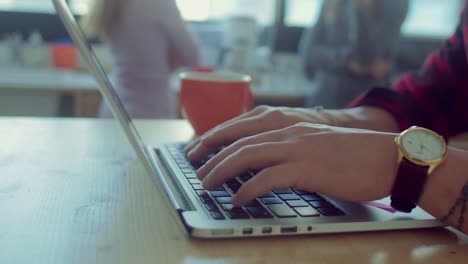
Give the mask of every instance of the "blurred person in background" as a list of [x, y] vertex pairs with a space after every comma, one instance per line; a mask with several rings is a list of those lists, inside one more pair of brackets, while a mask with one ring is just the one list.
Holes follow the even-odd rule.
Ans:
[[346, 106], [350, 101], [373, 85], [387, 82], [392, 68], [393, 58], [397, 48], [400, 34], [400, 29], [408, 10], [408, 0], [328, 0], [323, 2], [321, 13], [316, 25], [305, 31], [302, 37], [299, 49], [304, 65], [305, 72], [308, 77], [315, 79], [317, 86], [306, 97], [305, 107], [311, 107], [321, 105], [328, 108], [341, 108]]
[[[174, 94], [170, 91], [169, 80], [171, 72], [176, 68], [183, 66], [191, 67], [198, 64], [199, 52], [195, 39], [188, 30], [182, 18], [174, 0], [95, 0], [89, 13], [84, 21], [85, 31], [91, 36], [102, 36], [109, 45], [113, 56], [114, 63], [115, 85], [117, 92], [131, 118], [177, 118], [177, 102]], [[103, 117], [112, 117], [111, 112], [103, 102], [98, 116]]]

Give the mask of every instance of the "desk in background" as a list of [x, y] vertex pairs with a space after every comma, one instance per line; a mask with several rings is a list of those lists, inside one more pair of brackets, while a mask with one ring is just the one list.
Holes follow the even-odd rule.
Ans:
[[[21, 263], [53, 264], [58, 263], [208, 263], [432, 263], [468, 263], [468, 247], [466, 237], [451, 229], [441, 228], [417, 230], [263, 238], [211, 240], [189, 239], [177, 225], [154, 187], [154, 183], [137, 160], [117, 124], [111, 120], [85, 119], [23, 118], [0, 118], [0, 264]], [[185, 141], [192, 137], [193, 131], [186, 122], [180, 121], [138, 121], [137, 126], [147, 142], [173, 141]]]
[[[89, 73], [70, 71], [62, 71], [50, 69], [42, 69], [44, 70], [16, 68], [17, 69], [0, 69], [0, 115], [17, 116], [46, 116], [53, 117], [62, 115], [60, 108], [63, 98], [67, 96], [71, 98], [71, 107], [69, 115], [79, 117], [94, 117], [96, 114], [102, 99], [95, 80]], [[314, 87], [313, 83], [306, 80], [304, 78], [286, 77], [280, 75], [267, 78], [266, 84], [261, 85], [253, 85], [252, 88], [255, 96], [256, 104], [262, 104], [296, 106], [303, 105], [305, 90], [310, 87]]]

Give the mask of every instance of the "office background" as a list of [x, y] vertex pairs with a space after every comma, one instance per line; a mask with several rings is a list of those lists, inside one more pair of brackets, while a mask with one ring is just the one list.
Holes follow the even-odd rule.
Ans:
[[[254, 17], [257, 23], [258, 45], [268, 47], [275, 54], [288, 54], [292, 56], [296, 55], [299, 40], [304, 29], [313, 25], [318, 17], [323, 0], [225, 0], [221, 1], [211, 0], [176, 0], [184, 19], [189, 22], [190, 28], [199, 39], [202, 51], [202, 65], [216, 66], [222, 53], [222, 40], [223, 22], [230, 16], [234, 14], [248, 15]], [[401, 30], [402, 34], [395, 64], [395, 77], [400, 73], [417, 69], [423, 61], [426, 55], [437, 48], [453, 31], [456, 26], [463, 0], [410, 0], [409, 12]], [[54, 43], [68, 38], [67, 33], [56, 16], [51, 1], [47, 0], [0, 0], [0, 40], [5, 40], [14, 35], [18, 41], [29, 41], [33, 33], [39, 33], [45, 43]], [[70, 107], [75, 103], [72, 97], [61, 94], [54, 102], [58, 108], [55, 115], [62, 116], [73, 116], [74, 114]], [[69, 0], [72, 7], [77, 17], [86, 14], [91, 0]], [[40, 113], [32, 109], [28, 112], [20, 111], [13, 109], [7, 111], [0, 108], [0, 115], [26, 115]], [[9, 65], [0, 65], [0, 72], [9, 70]], [[46, 111], [42, 115], [51, 114]], [[18, 68], [17, 64], [10, 66]], [[12, 89], [7, 91], [11, 95]], [[283, 104], [279, 101], [275, 104]]]

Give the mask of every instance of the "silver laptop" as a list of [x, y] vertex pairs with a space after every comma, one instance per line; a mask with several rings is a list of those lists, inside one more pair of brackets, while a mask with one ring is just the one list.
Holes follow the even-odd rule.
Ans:
[[311, 193], [293, 189], [274, 190], [241, 208], [233, 208], [230, 202], [231, 195], [237, 191], [242, 183], [255, 176], [253, 172], [246, 172], [227, 182], [218, 190], [209, 192], [204, 190], [194, 172], [200, 164], [190, 164], [181, 150], [185, 144], [176, 144], [148, 145], [143, 142], [107, 76], [74, 18], [65, 0], [53, 0], [56, 10], [91, 72], [99, 84], [99, 88], [107, 104], [120, 124], [137, 155], [155, 181], [155, 190], [165, 197], [178, 221], [190, 236], [208, 238], [311, 234], [400, 229], [425, 228], [444, 225], [420, 208], [416, 208], [411, 215], [392, 211], [388, 206], [389, 202], [388, 198], [370, 203], [352, 203], [335, 200], [317, 193]]

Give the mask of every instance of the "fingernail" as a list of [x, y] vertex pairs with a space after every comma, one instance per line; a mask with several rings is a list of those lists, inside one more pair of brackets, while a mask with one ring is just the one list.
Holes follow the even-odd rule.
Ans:
[[192, 142], [190, 143], [184, 147], [184, 152], [186, 152], [190, 149], [193, 149], [196, 144], [194, 143], [196, 142]]
[[205, 189], [209, 191], [212, 190], [212, 189], [207, 179], [203, 179], [202, 182], [202, 187]]
[[187, 155], [187, 156], [189, 159], [190, 160], [196, 160], [197, 152], [199, 152], [200, 146], [201, 145], [198, 145], [195, 147], [190, 151], [189, 152]]
[[184, 146], [183, 152], [187, 154], [188, 154], [188, 150], [190, 149], [190, 145], [189, 145], [185, 147]]
[[207, 173], [206, 172], [206, 165], [201, 166], [199, 169], [198, 169], [196, 173], [199, 179], [203, 179], [205, 178]]
[[231, 202], [235, 207], [239, 207], [242, 206], [240, 199], [239, 197], [238, 199], [238, 197], [236, 194], [231, 197]]
[[193, 150], [190, 151], [186, 154], [188, 159], [191, 160], [192, 160], [193, 152]]

